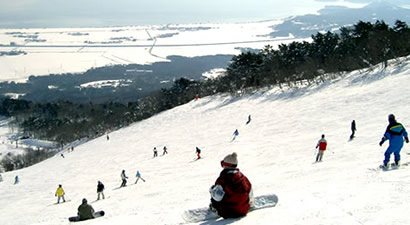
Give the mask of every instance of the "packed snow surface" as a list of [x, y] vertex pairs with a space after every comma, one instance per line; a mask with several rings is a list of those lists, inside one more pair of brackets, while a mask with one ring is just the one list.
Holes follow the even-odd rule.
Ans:
[[[398, 121], [408, 128], [410, 119], [410, 58], [404, 58], [385, 69], [376, 67], [371, 70], [356, 71], [323, 83], [306, 85], [290, 89], [273, 88], [240, 97], [220, 95], [201, 98], [109, 134], [109, 140], [104, 136], [76, 147], [73, 152], [65, 153], [65, 159], [58, 155], [31, 167], [2, 174], [4, 181], [0, 183], [0, 225], [20, 225], [24, 224], [49, 225], [69, 224], [67, 218], [75, 215], [83, 197], [87, 198], [95, 210], [105, 210], [106, 216], [97, 219], [81, 222], [81, 224], [109, 225], [116, 224], [184, 224], [181, 214], [184, 210], [207, 206], [210, 198], [208, 190], [221, 171], [220, 162], [226, 154], [238, 152], [239, 168], [251, 181], [255, 195], [276, 194], [280, 197], [277, 207], [255, 211], [240, 219], [210, 221], [198, 224], [302, 224], [306, 225], [329, 224], [403, 225], [408, 223], [408, 211], [410, 207], [410, 166], [403, 166], [398, 170], [384, 171], [375, 169], [382, 163], [386, 142], [381, 148], [378, 144], [387, 126], [387, 114], [394, 113]], [[315, 164], [316, 144], [321, 135], [325, 133], [328, 144], [323, 161]], [[57, 205], [54, 194], [59, 183], [63, 185], [68, 202]], [[106, 185], [106, 199], [97, 201], [96, 187], [98, 179]], [[121, 182], [120, 174], [123, 169], [127, 172], [129, 187], [118, 188]], [[357, 129], [356, 138], [349, 142], [351, 120], [356, 120]], [[408, 151], [409, 147], [406, 143], [402, 151], [402, 165], [410, 162]], [[146, 181], [134, 184], [137, 169]], [[196, 161], [195, 146], [202, 149], [202, 159]], [[232, 136], [236, 128], [240, 135], [232, 142]], [[153, 158], [153, 147], [159, 150], [159, 157]], [[13, 185], [16, 174], [20, 177], [20, 184]], [[169, 153], [162, 156], [162, 149], [165, 144]], [[245, 126], [249, 114], [253, 120]]]

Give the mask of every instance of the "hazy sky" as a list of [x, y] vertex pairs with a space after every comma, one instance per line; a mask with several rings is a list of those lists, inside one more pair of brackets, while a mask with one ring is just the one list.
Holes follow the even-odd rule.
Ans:
[[[333, 4], [357, 7], [364, 4], [351, 4], [346, 1], [340, 0], [228, 0], [117, 0], [0, 0], [0, 27], [69, 27], [134, 25], [151, 24], [217, 22], [239, 22], [283, 18], [289, 16], [306, 14], [315, 12], [326, 5]], [[370, 1], [358, 0], [350, 0], [362, 3]], [[410, 0], [390, 0], [393, 2]]]

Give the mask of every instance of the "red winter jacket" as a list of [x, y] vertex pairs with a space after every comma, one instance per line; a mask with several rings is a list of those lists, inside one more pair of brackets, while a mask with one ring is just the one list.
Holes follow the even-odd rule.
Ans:
[[327, 141], [323, 138], [321, 138], [318, 142], [317, 147], [319, 147], [319, 150], [324, 151], [326, 150], [327, 145]]
[[217, 211], [220, 216], [224, 218], [235, 218], [245, 216], [248, 212], [250, 208], [249, 200], [249, 194], [251, 190], [251, 184], [247, 177], [240, 172], [239, 169], [224, 169], [216, 181], [214, 185], [221, 185], [225, 193], [223, 198], [219, 203], [212, 198], [211, 201], [213, 206]]

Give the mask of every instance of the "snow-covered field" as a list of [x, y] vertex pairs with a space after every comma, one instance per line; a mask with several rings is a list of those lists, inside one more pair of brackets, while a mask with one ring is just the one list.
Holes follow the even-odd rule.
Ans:
[[0, 56], [0, 81], [14, 81], [23, 82], [31, 75], [45, 75], [53, 73], [82, 72], [94, 67], [116, 64], [130, 64], [134, 63], [145, 64], [160, 61], [165, 61], [167, 56], [172, 55], [186, 56], [188, 57], [221, 54], [239, 54], [242, 48], [253, 48], [260, 49], [269, 44], [274, 47], [282, 43], [288, 43], [296, 40], [291, 36], [272, 38], [267, 35], [273, 31], [272, 26], [282, 22], [279, 20], [271, 21], [225, 24], [198, 24], [141, 26], [123, 27], [89, 28], [60, 28], [38, 29], [0, 29], [0, 52], [21, 51], [28, 53], [11, 56]]
[[[251, 95], [235, 98], [224, 96], [211, 96], [194, 101], [109, 134], [111, 138], [102, 137], [76, 147], [75, 152], [65, 153], [65, 158], [57, 156], [29, 168], [2, 174], [4, 181], [0, 183], [0, 225], [18, 225], [25, 224], [48, 225], [69, 224], [67, 217], [75, 215], [82, 198], [87, 198], [96, 210], [105, 210], [106, 216], [80, 223], [101, 225], [122, 224], [180, 224], [184, 222], [180, 214], [186, 209], [207, 206], [209, 201], [208, 189], [217, 177], [221, 169], [219, 163], [226, 154], [238, 152], [239, 168], [252, 182], [255, 195], [274, 193], [279, 196], [279, 204], [273, 208], [255, 211], [240, 219], [198, 223], [203, 224], [302, 224], [306, 225], [331, 224], [403, 225], [408, 223], [408, 210], [410, 206], [409, 166], [404, 166], [396, 171], [373, 171], [381, 162], [388, 143], [381, 147], [377, 146], [387, 126], [387, 115], [393, 113], [409, 130], [410, 112], [410, 57], [400, 63], [383, 70], [376, 68], [372, 71], [363, 73], [353, 72], [340, 79], [290, 90], [271, 89]], [[326, 135], [328, 146], [323, 162], [315, 164], [315, 146], [322, 133]], [[54, 194], [58, 184], [62, 184], [69, 202], [55, 206]], [[97, 180], [102, 181], [106, 185], [105, 200], [95, 201]], [[165, 144], [168, 148], [169, 155], [152, 158], [152, 149], [156, 147], [161, 150]], [[127, 188], [117, 189], [121, 182], [120, 173], [124, 169], [129, 178]], [[354, 141], [349, 141], [351, 120], [356, 120], [357, 133]], [[408, 151], [409, 147], [406, 143], [401, 154], [403, 164], [410, 162]], [[137, 169], [147, 181], [133, 185]], [[195, 146], [201, 147], [203, 159], [195, 161]], [[232, 142], [232, 134], [235, 129], [239, 129], [239, 136]], [[16, 174], [22, 179], [19, 184], [13, 185]], [[253, 116], [251, 124], [245, 125], [249, 114]]]
[[19, 154], [24, 152], [25, 151], [21, 148], [16, 148], [16, 143], [11, 140], [14, 133], [12, 129], [9, 129], [8, 123], [9, 125], [10, 120], [4, 117], [0, 116], [0, 160], [4, 157], [9, 153], [12, 154]]
[[[39, 149], [37, 148], [44, 149], [44, 148], [51, 149], [57, 149], [57, 144], [49, 141], [39, 140], [34, 139], [30, 138], [22, 138], [23, 136], [17, 129], [13, 129], [13, 126], [9, 125], [11, 120], [0, 115], [0, 162], [4, 157], [8, 157], [19, 154], [22, 154], [26, 151], [24, 150], [29, 148], [34, 149]], [[16, 145], [16, 138], [19, 141]]]

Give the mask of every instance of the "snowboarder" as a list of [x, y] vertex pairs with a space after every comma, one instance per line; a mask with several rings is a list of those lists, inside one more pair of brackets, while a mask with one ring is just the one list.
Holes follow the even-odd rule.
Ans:
[[158, 153], [156, 147], [154, 147], [153, 152], [154, 153], [153, 157], [157, 157], [158, 155]]
[[122, 170], [121, 176], [122, 182], [121, 186], [119, 187], [125, 187], [127, 182], [128, 177], [126, 176], [125, 171], [126, 170]]
[[251, 115], [248, 116], [248, 122], [247, 120], [246, 125], [250, 123], [251, 121]]
[[165, 145], [163, 148], [163, 155], [168, 154], [167, 149], [167, 147]]
[[82, 203], [78, 208], [78, 220], [81, 221], [85, 220], [92, 219], [94, 218], [94, 214], [95, 212], [92, 206], [87, 203], [87, 199], [83, 198]]
[[352, 134], [350, 135], [350, 139], [351, 141], [354, 137], [354, 136], [356, 129], [356, 124], [354, 119], [351, 123], [351, 128]]
[[223, 169], [215, 183], [210, 189], [211, 196], [211, 200], [210, 209], [215, 212], [220, 216], [224, 218], [235, 218], [245, 216], [248, 212], [250, 208], [252, 196], [252, 186], [250, 182], [246, 176], [240, 172], [237, 167], [238, 163], [237, 157], [237, 153], [233, 153], [228, 155], [221, 161], [221, 165]]
[[200, 149], [197, 147], [196, 146], [197, 159], [200, 159], [201, 158], [200, 153], [201, 153], [201, 149]]
[[319, 149], [318, 153], [316, 157], [316, 162], [318, 162], [322, 161], [322, 159], [324, 152], [325, 151], [327, 146], [327, 142], [325, 138], [325, 136], [326, 135], [322, 134], [321, 138], [318, 142], [316, 146], [316, 149]]
[[18, 184], [19, 182], [19, 178], [16, 174], [15, 179], [14, 185]]
[[59, 186], [56, 191], [55, 194], [56, 197], [58, 197], [57, 204], [60, 203], [60, 198], [61, 200], [62, 198], [63, 202], [67, 202], [66, 201], [64, 197], [65, 194], [64, 189], [63, 189], [61, 184], [59, 184]]
[[105, 199], [104, 193], [103, 192], [105, 188], [102, 182], [100, 181], [98, 181], [97, 188], [97, 193], [98, 195], [97, 200], [100, 200], [100, 195], [102, 195], [102, 198]]
[[87, 199], [83, 198], [82, 203], [78, 208], [77, 216], [71, 217], [68, 218], [70, 222], [84, 221], [85, 220], [92, 219], [106, 215], [105, 214], [105, 212], [101, 210], [102, 211], [99, 211], [95, 212], [93, 208], [89, 203], [88, 205]]
[[384, 154], [385, 158], [382, 166], [387, 169], [390, 158], [390, 157], [393, 152], [395, 160], [395, 165], [399, 166], [400, 160], [400, 153], [401, 149], [403, 146], [403, 137], [407, 144], [408, 143], [409, 143], [408, 135], [406, 131], [406, 130], [402, 124], [397, 122], [394, 115], [390, 114], [388, 117], [389, 124], [386, 129], [385, 133], [380, 142], [379, 145], [382, 146], [385, 141], [389, 139], [389, 146], [385, 152]]
[[236, 129], [233, 134], [232, 142], [233, 141], [234, 141], [239, 134], [239, 133], [238, 129]]
[[136, 176], [137, 178], [135, 182], [136, 185], [138, 181], [140, 178], [144, 183], [145, 181], [146, 180], [142, 178], [140, 172], [137, 170]]

